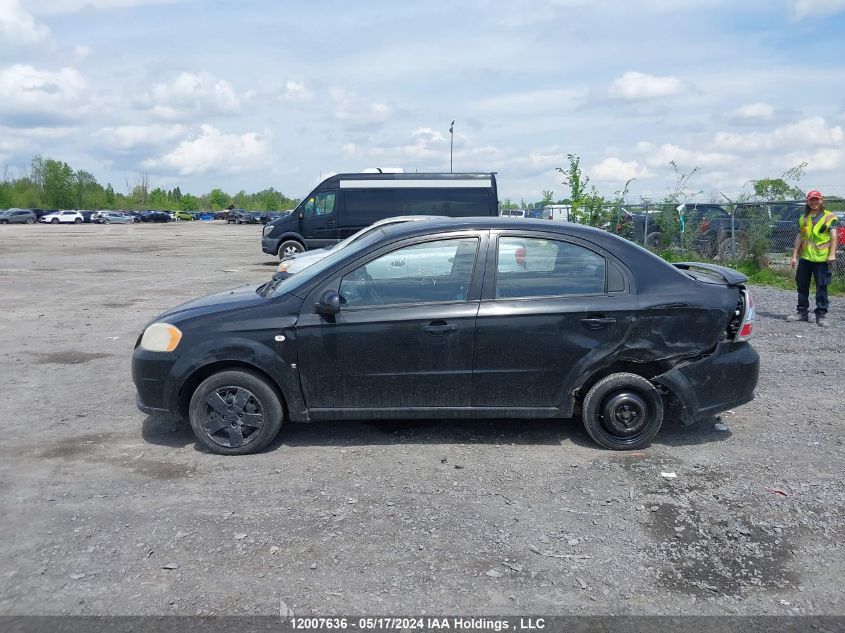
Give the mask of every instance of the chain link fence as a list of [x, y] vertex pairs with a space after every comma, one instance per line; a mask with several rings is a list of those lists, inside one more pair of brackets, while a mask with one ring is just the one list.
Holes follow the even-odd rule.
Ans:
[[[608, 229], [655, 252], [673, 252], [685, 258], [721, 263], [752, 262], [760, 268], [769, 268], [786, 272], [790, 270], [789, 261], [795, 238], [798, 233], [798, 221], [804, 211], [804, 201], [766, 201], [725, 204], [705, 203], [620, 205], [608, 210]], [[845, 248], [839, 246], [833, 267], [834, 277], [845, 277]], [[845, 223], [845, 212], [835, 209], [829, 209], [838, 216], [840, 227]], [[839, 228], [839, 236], [845, 232]]]

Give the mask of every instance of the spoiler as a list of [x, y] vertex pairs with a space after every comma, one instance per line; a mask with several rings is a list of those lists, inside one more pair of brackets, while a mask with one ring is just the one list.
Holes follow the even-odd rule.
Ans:
[[698, 262], [677, 262], [672, 265], [681, 270], [700, 270], [717, 275], [728, 285], [740, 285], [747, 281], [747, 277], [741, 273], [733, 269], [713, 264]]

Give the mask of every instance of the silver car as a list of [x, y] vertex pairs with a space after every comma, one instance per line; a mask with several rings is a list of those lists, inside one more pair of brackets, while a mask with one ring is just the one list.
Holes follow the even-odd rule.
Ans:
[[37, 221], [37, 217], [35, 213], [29, 209], [11, 208], [10, 209], [0, 212], [0, 224], [24, 223], [29, 224], [33, 224]]
[[133, 217], [117, 212], [101, 212], [99, 216], [99, 222], [105, 224], [116, 224], [133, 223], [134, 221]]
[[443, 216], [434, 216], [410, 215], [408, 216], [397, 216], [380, 220], [348, 237], [331, 247], [309, 251], [286, 258], [279, 263], [276, 275], [277, 278], [287, 278], [323, 259], [332, 253], [349, 246], [372, 232], [386, 225], [423, 220], [438, 219], [443, 219]]

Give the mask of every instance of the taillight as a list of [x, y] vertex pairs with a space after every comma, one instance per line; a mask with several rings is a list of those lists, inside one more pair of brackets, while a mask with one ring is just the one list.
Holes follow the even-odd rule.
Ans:
[[751, 337], [753, 329], [753, 323], [756, 315], [756, 311], [750, 291], [744, 288], [740, 290], [743, 300], [744, 307], [742, 317], [736, 338], [737, 341], [744, 341]]

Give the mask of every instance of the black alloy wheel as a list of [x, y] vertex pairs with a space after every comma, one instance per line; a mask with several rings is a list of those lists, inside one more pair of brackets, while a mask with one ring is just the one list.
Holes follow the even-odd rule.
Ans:
[[190, 424], [198, 440], [211, 451], [228, 455], [254, 453], [262, 449], [273, 440], [281, 426], [283, 414], [281, 403], [276, 391], [264, 378], [250, 371], [240, 370], [230, 370], [215, 374], [203, 381], [195, 391], [191, 400], [189, 411]]
[[639, 375], [627, 373], [618, 373], [606, 377], [598, 381], [589, 391], [583, 402], [583, 421], [588, 434], [600, 445], [613, 450], [632, 450], [648, 445], [658, 432], [663, 422], [663, 405], [661, 397], [652, 383]]

